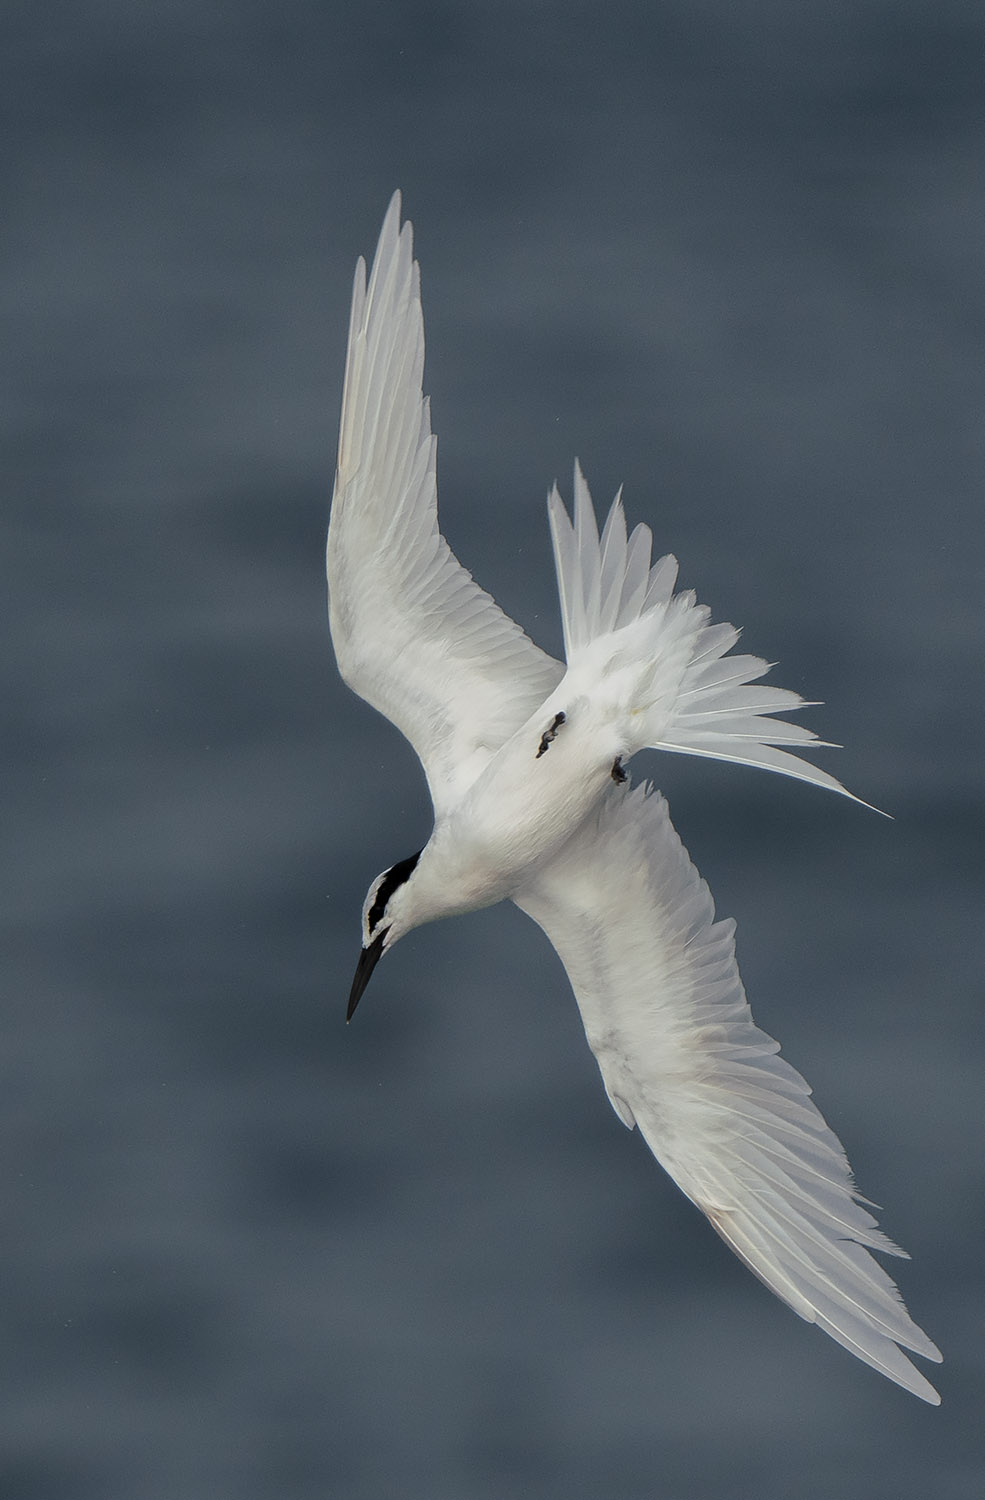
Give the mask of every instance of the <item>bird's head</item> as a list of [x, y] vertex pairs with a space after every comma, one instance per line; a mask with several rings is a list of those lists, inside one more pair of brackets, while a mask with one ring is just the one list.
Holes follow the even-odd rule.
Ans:
[[422, 851], [418, 851], [379, 874], [369, 888], [362, 910], [362, 949], [351, 989], [347, 1010], [347, 1022], [351, 1018], [382, 954], [416, 924], [411, 918], [407, 900], [407, 884], [416, 867]]

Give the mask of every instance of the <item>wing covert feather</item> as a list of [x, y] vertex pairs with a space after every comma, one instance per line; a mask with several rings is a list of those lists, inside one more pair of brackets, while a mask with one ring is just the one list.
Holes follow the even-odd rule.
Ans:
[[424, 341], [418, 265], [413, 259], [411, 224], [400, 225], [400, 193], [389, 205], [368, 282], [364, 261], [357, 264], [353, 292], [336, 477], [327, 550], [331, 630], [340, 672], [350, 687], [397, 725], [422, 759], [436, 810], [454, 800], [484, 762], [552, 691], [564, 669], [535, 645], [456, 560], [438, 527], [435, 467], [436, 445], [422, 388]]
[[938, 1350], [909, 1317], [893, 1282], [869, 1252], [902, 1253], [883, 1235], [856, 1189], [842, 1145], [811, 1101], [809, 1085], [778, 1055], [779, 1045], [754, 1025], [734, 955], [734, 922], [715, 920], [713, 901], [670, 823], [665, 800], [646, 787], [612, 787], [604, 802], [536, 881], [513, 899], [546, 931], [568, 973], [610, 1100], [624, 1123], [638, 1126], [659, 1161], [745, 1264], [793, 1309], [891, 1379], [935, 1405], [940, 1397], [897, 1345], [939, 1361]]

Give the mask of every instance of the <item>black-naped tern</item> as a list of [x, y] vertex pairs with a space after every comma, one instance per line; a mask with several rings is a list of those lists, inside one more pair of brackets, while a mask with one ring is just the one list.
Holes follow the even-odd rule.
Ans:
[[674, 750], [762, 767], [850, 795], [833, 776], [798, 758], [804, 747], [821, 744], [809, 730], [773, 718], [805, 706], [797, 693], [759, 683], [769, 664], [755, 656], [730, 654], [739, 633], [675, 587], [677, 562], [666, 556], [651, 566], [651, 533], [641, 524], [629, 536], [619, 495], [599, 536], [588, 487], [576, 465], [572, 523], [555, 487], [547, 500], [564, 630], [565, 666], [541, 651], [459, 564], [438, 529], [434, 439], [422, 386], [424, 341], [418, 265], [396, 193], [387, 211], [369, 279], [361, 259], [355, 277], [327, 561], [331, 632], [341, 675], [351, 688], [398, 726], [422, 761], [433, 802], [435, 827], [425, 847], [375, 878], [362, 909], [362, 950], [348, 1005], [350, 1018], [379, 959], [413, 927], [510, 898], [546, 932], [567, 971], [611, 1104], [627, 1127], [638, 1126], [657, 1159], [742, 1261], [796, 1312], [901, 1386], [935, 1405], [940, 1397], [899, 1346], [936, 1361], [940, 1352], [908, 1316], [895, 1285], [869, 1251], [903, 1254], [880, 1231], [854, 1185], [842, 1146], [811, 1100], [809, 1087], [753, 1022], [735, 961], [732, 921], [715, 921], [713, 901], [671, 825], [665, 800], [646, 783], [633, 789], [625, 766], [641, 748]]

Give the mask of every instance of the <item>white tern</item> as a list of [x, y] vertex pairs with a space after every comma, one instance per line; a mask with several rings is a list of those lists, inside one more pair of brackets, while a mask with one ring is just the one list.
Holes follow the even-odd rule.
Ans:
[[349, 1002], [350, 1018], [378, 961], [407, 933], [425, 922], [511, 899], [543, 929], [564, 963], [611, 1104], [626, 1127], [638, 1126], [656, 1158], [748, 1268], [794, 1310], [883, 1374], [932, 1404], [940, 1398], [902, 1349], [939, 1361], [939, 1350], [909, 1317], [897, 1289], [870, 1251], [903, 1254], [882, 1233], [855, 1187], [843, 1148], [811, 1100], [809, 1086], [753, 1021], [735, 961], [733, 921], [715, 921], [713, 901], [670, 822], [666, 801], [647, 784], [632, 787], [627, 762], [643, 748], [678, 751], [758, 766], [844, 793], [836, 778], [799, 758], [798, 751], [821, 742], [808, 730], [773, 717], [805, 706], [798, 694], [759, 682], [769, 665], [755, 656], [731, 654], [739, 633], [675, 586], [678, 565], [669, 555], [651, 565], [651, 532], [643, 524], [628, 533], [619, 495], [599, 535], [588, 487], [576, 465], [572, 522], [555, 487], [547, 499], [564, 633], [565, 665], [542, 652], [460, 565], [438, 529], [435, 448], [423, 386], [424, 342], [419, 273], [397, 193], [387, 211], [369, 278], [361, 258], [355, 276], [327, 560], [331, 632], [340, 673], [348, 685], [401, 729], [423, 763], [434, 809], [434, 829], [423, 850], [399, 861], [372, 881], [362, 912], [362, 950]]

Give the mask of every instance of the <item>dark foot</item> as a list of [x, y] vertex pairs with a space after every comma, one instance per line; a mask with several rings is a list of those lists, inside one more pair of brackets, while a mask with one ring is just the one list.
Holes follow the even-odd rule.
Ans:
[[564, 712], [556, 713], [550, 726], [543, 734], [535, 758], [540, 758], [547, 750], [556, 737], [559, 728], [565, 723], [566, 719]]
[[623, 766], [621, 756], [615, 759], [611, 768], [610, 774], [614, 782], [621, 784], [625, 783], [628, 779], [628, 775]]

